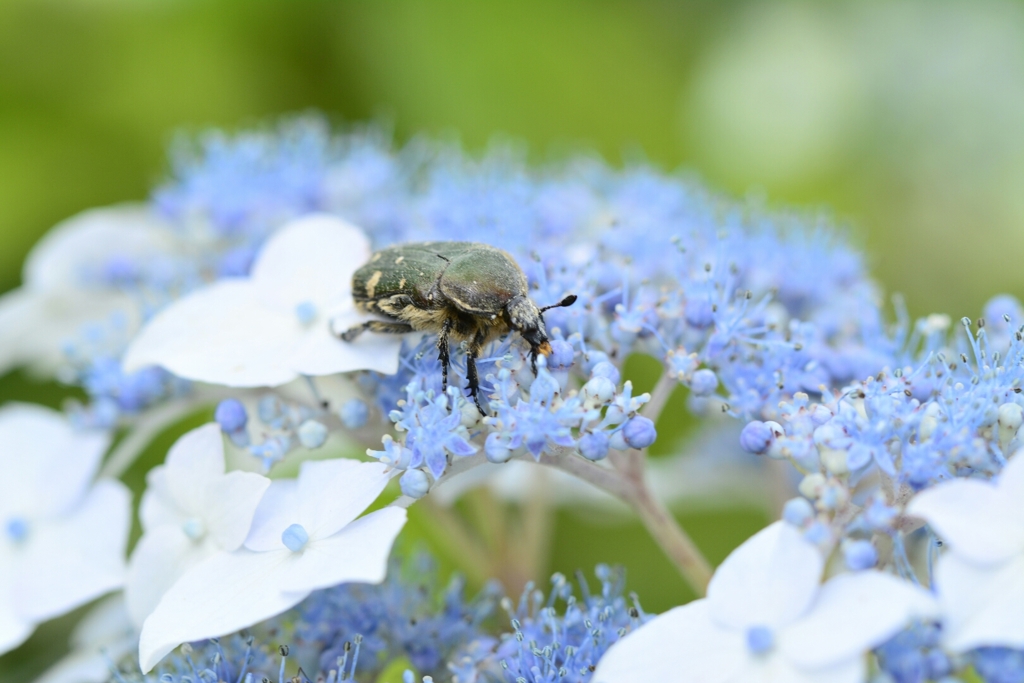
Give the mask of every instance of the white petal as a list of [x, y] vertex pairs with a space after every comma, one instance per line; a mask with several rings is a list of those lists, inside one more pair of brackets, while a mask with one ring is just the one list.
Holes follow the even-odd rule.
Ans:
[[124, 555], [130, 523], [130, 491], [120, 482], [105, 480], [96, 484], [78, 509], [64, 518], [31, 526], [25, 547], [16, 558], [13, 598], [17, 612], [26, 619], [39, 621], [60, 615], [122, 585], [125, 577]]
[[295, 316], [295, 306], [308, 301], [323, 311], [324, 307], [350, 299], [352, 274], [370, 257], [370, 247], [368, 239], [360, 229], [336, 217], [325, 214], [314, 214], [292, 221], [275, 232], [263, 247], [253, 266], [252, 278], [261, 302], [283, 314]]
[[135, 630], [130, 619], [123, 591], [99, 600], [78, 623], [74, 628], [69, 639], [72, 648], [81, 648], [113, 642], [135, 634]]
[[146, 474], [147, 487], [142, 496], [139, 509], [139, 515], [143, 531], [148, 531], [161, 525], [168, 524], [179, 525], [184, 523], [188, 518], [175, 502], [171, 493], [165, 465], [157, 465]]
[[310, 591], [350, 582], [380, 583], [385, 577], [388, 559], [394, 540], [405, 524], [406, 509], [389, 506], [358, 519], [333, 536], [322, 540], [311, 541], [306, 549], [298, 555], [296, 563], [280, 583], [281, 590], [292, 591]]
[[944, 641], [952, 651], [961, 652], [981, 646], [1004, 646], [1020, 649], [1024, 646], [1024, 554], [998, 565], [975, 565], [952, 553], [945, 553], [939, 560], [936, 569], [936, 582], [944, 618]]
[[45, 303], [46, 295], [26, 288], [18, 288], [0, 296], [0, 373], [6, 373], [11, 369], [28, 362], [35, 357], [39, 350], [33, 344], [42, 337], [38, 330], [46, 327]]
[[244, 542], [245, 547], [254, 551], [263, 551], [280, 550], [284, 548], [281, 538], [284, 531], [292, 524], [299, 523], [299, 489], [297, 480], [288, 479], [284, 480], [273, 480], [257, 507], [249, 533]]
[[232, 551], [239, 548], [248, 536], [257, 507], [271, 482], [267, 477], [251, 472], [234, 471], [223, 476], [208, 486], [206, 491], [207, 503], [203, 516], [206, 522], [208, 532], [221, 549]]
[[[332, 333], [330, 323], [320, 320], [305, 335], [289, 360], [289, 367], [297, 373], [312, 376], [319, 376], [359, 370], [369, 370], [393, 375], [398, 369], [402, 336], [398, 335], [381, 335], [365, 334], [350, 342], [343, 341], [337, 335]], [[370, 318], [355, 313], [332, 319], [333, 321], [352, 320], [351, 325], [346, 325], [344, 329]]]
[[166, 472], [167, 484], [175, 502], [187, 515], [201, 517], [206, 503], [205, 488], [223, 476], [225, 469], [223, 439], [219, 425], [215, 423], [209, 423], [184, 434], [171, 446], [166, 458]]
[[224, 279], [192, 293], [169, 306], [150, 321], [129, 346], [123, 363], [126, 370], [131, 371], [152, 365], [159, 365], [181, 377], [198, 381], [237, 387], [276, 386], [295, 379], [297, 374], [286, 365], [303, 333], [297, 317], [272, 311], [258, 302], [254, 288], [248, 279]]
[[734, 678], [731, 683], [861, 683], [865, 680], [867, 668], [863, 657], [849, 659], [828, 667], [812, 669], [800, 668], [776, 651], [762, 657], [750, 658], [747, 667]]
[[737, 675], [747, 667], [750, 657], [746, 648], [743, 635], [720, 627], [709, 617], [710, 606], [707, 600], [698, 600], [659, 615], [612, 646], [600, 660], [592, 680], [596, 683], [652, 683], [656, 681], [699, 681], [703, 683], [714, 683], [738, 680]]
[[34, 622], [24, 618], [15, 611], [12, 599], [14, 588], [12, 580], [11, 559], [8, 552], [0, 552], [0, 655], [14, 649], [28, 638], [35, 628]]
[[14, 403], [0, 409], [0, 472], [0, 511], [28, 517], [47, 517], [60, 514], [78, 504], [94, 476], [109, 442], [109, 433], [97, 431], [76, 431], [62, 414], [41, 406]]
[[139, 627], [154, 610], [162, 597], [186, 570], [211, 554], [216, 550], [209, 544], [198, 543], [189, 538], [179, 526], [162, 525], [148, 532], [142, 536], [132, 553], [128, 568], [125, 590], [127, 605], [133, 623]]
[[720, 624], [745, 631], [749, 626], [764, 626], [775, 630], [797, 619], [807, 610], [817, 593], [824, 563], [819, 551], [791, 526], [783, 522], [776, 522], [749, 539], [730, 554], [716, 571], [708, 587], [708, 599], [713, 619]]
[[975, 480], [958, 479], [935, 486], [916, 495], [909, 503], [906, 513], [926, 520], [940, 537], [946, 541], [952, 551], [976, 562], [999, 562], [1013, 555], [1024, 543], [1024, 519], [1008, 518], [1006, 505], [994, 484]]
[[104, 683], [110, 679], [110, 661], [118, 662], [137, 647], [137, 638], [128, 615], [122, 594], [116, 594], [101, 601], [84, 616], [75, 627], [71, 637], [72, 652], [45, 671], [34, 683]]
[[[1024, 457], [1018, 457], [1014, 455], [998, 476], [998, 489], [1000, 496], [1011, 509], [1010, 515], [1016, 519], [1024, 519]], [[1024, 453], [1018, 452], [1018, 455], [1024, 455]]]
[[788, 658], [803, 668], [826, 667], [863, 656], [871, 649], [889, 639], [915, 618], [938, 617], [938, 604], [928, 592], [905, 581], [876, 570], [837, 576], [823, 585], [809, 613], [779, 633], [779, 646]]
[[302, 463], [298, 479], [298, 499], [299, 513], [294, 522], [304, 526], [311, 539], [322, 539], [331, 536], [357, 517], [380, 495], [390, 478], [385, 464], [378, 462], [365, 462], [344, 458], [319, 461], [307, 461]]
[[78, 214], [56, 225], [39, 240], [26, 259], [22, 278], [27, 286], [38, 289], [74, 288], [82, 286], [82, 276], [101, 267], [112, 257], [144, 258], [169, 251], [174, 245], [173, 232], [143, 204], [127, 204], [118, 206], [93, 209]]
[[139, 647], [140, 665], [144, 673], [148, 673], [162, 658], [182, 643], [220, 636], [242, 629], [286, 611], [306, 597], [310, 592], [283, 593], [278, 587], [288, 574], [295, 561], [294, 554], [287, 550], [267, 552], [252, 552], [242, 549], [232, 553], [220, 552], [192, 567], [165, 595], [143, 626]]
[[118, 662], [136, 648], [136, 639], [125, 637], [118, 641], [106, 644], [102, 648], [90, 647], [73, 651], [44, 672], [34, 683], [105, 683], [111, 679], [110, 661]]

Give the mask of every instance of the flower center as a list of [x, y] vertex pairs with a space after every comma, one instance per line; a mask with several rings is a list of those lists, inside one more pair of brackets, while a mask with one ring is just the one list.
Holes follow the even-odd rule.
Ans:
[[774, 645], [774, 634], [768, 627], [762, 626], [752, 626], [747, 630], [746, 637], [747, 646], [751, 653], [755, 655], [760, 655], [765, 653], [772, 649]]
[[311, 301], [304, 301], [295, 306], [295, 313], [300, 323], [304, 326], [310, 326], [316, 319], [318, 314], [317, 307]]
[[198, 541], [205, 535], [206, 531], [205, 524], [201, 519], [195, 518], [191, 518], [182, 524], [182, 529], [188, 538], [194, 541]]
[[26, 539], [29, 532], [29, 523], [25, 518], [16, 516], [8, 519], [5, 526], [5, 530], [8, 537], [13, 543], [21, 543]]
[[291, 524], [282, 534], [282, 542], [288, 549], [294, 552], [298, 552], [304, 549], [309, 540], [309, 536], [304, 527], [298, 524]]

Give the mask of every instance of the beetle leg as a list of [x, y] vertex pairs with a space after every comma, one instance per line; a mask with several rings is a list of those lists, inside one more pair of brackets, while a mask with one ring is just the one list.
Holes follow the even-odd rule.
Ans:
[[448, 384], [448, 375], [450, 359], [449, 334], [453, 325], [453, 319], [449, 317], [444, 320], [437, 342], [437, 346], [439, 353], [439, 358], [442, 368], [442, 391], [446, 391]]
[[467, 354], [467, 382], [470, 393], [478, 410], [483, 417], [488, 415], [481, 406], [479, 398], [479, 381], [476, 362], [486, 336], [483, 334], [478, 334]]
[[356, 338], [363, 332], [368, 330], [375, 333], [396, 334], [403, 334], [415, 331], [409, 323], [372, 320], [352, 327], [339, 335], [342, 340], [350, 342]]

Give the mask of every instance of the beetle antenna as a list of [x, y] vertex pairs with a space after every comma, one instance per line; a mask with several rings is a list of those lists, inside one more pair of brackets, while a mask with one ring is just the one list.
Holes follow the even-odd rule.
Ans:
[[540, 309], [540, 314], [546, 311], [554, 308], [570, 306], [577, 301], [577, 296], [573, 294], [570, 294], [557, 303], [552, 305], [546, 306]]

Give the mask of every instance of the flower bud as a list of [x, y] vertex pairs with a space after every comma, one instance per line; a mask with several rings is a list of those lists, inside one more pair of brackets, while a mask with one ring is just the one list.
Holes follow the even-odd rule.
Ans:
[[306, 420], [298, 427], [297, 434], [300, 442], [306, 449], [319, 449], [325, 442], [328, 435], [327, 427], [321, 423], [315, 420]]
[[714, 371], [705, 368], [696, 371], [693, 375], [690, 384], [691, 391], [698, 396], [706, 396], [711, 394], [717, 389], [719, 382], [717, 376]]
[[578, 448], [581, 455], [591, 461], [598, 461], [603, 459], [607, 456], [610, 445], [610, 440], [607, 434], [602, 431], [583, 434], [580, 438], [578, 444]]
[[423, 497], [429, 490], [430, 483], [426, 473], [418, 469], [408, 469], [400, 478], [400, 487], [403, 494], [416, 499]]
[[248, 418], [245, 408], [241, 402], [236, 399], [231, 398], [223, 400], [219, 403], [215, 411], [215, 420], [220, 426], [223, 432], [230, 434], [235, 433], [245, 428]]
[[339, 417], [346, 428], [351, 430], [358, 429], [366, 425], [369, 415], [369, 408], [365, 402], [358, 398], [354, 398], [344, 403], [339, 411]]
[[627, 421], [623, 426], [622, 430], [624, 440], [631, 448], [638, 449], [645, 448], [653, 444], [657, 437], [655, 426], [651, 419], [638, 415]]

